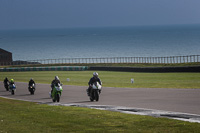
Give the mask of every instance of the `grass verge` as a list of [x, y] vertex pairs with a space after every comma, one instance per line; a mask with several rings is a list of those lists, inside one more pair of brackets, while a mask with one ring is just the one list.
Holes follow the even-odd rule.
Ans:
[[0, 98], [0, 132], [21, 132], [19, 133], [26, 132], [58, 132], [168, 132], [172, 133], [179, 132], [184, 133], [192, 132], [196, 132], [200, 131], [200, 124], [168, 119], [164, 118], [156, 118], [148, 116], [140, 116], [115, 112], [92, 109], [76, 107], [53, 106], [45, 105], [29, 102]]
[[[200, 73], [146, 73], [126, 72], [122, 72], [102, 71], [98, 71], [100, 77], [103, 83], [104, 88], [105, 87], [115, 87], [136, 88], [200, 88]], [[89, 80], [92, 76], [93, 71], [42, 71], [40, 72], [36, 71], [34, 72], [0, 72], [0, 80], [3, 81], [5, 77], [8, 77], [9, 79], [13, 78], [16, 82], [27, 82], [27, 84], [31, 77], [32, 79], [33, 77], [36, 82], [37, 83], [41, 83], [50, 84], [56, 75], [58, 75], [62, 83], [66, 85], [72, 85], [85, 86], [89, 85], [87, 84]], [[131, 83], [131, 78], [133, 78], [135, 83]], [[67, 82], [67, 78], [71, 79], [69, 80], [71, 81]]]

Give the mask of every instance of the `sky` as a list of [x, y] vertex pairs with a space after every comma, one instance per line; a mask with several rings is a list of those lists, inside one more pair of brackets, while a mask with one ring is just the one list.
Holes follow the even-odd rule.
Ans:
[[98, 27], [121, 26], [130, 26], [153, 25], [166, 25], [189, 24], [200, 24], [200, 0], [0, 0], [0, 29], [23, 29], [58, 28], [83, 27]]

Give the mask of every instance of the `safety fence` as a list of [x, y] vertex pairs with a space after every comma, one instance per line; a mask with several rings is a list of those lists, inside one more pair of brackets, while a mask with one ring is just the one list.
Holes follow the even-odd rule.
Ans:
[[155, 73], [159, 72], [160, 73], [175, 72], [200, 72], [200, 66], [190, 66], [184, 67], [184, 66], [182, 67], [89, 67], [89, 70], [96, 71], [115, 71], [130, 72], [144, 72]]
[[0, 72], [11, 72], [26, 71], [81, 71], [88, 70], [88, 67], [86, 66], [52, 66], [50, 67], [20, 67], [4, 68], [0, 68]]
[[51, 59], [46, 59], [34, 60], [22, 61], [4, 62], [0, 63], [1, 66], [10, 65], [26, 65], [48, 64], [82, 64], [101, 63], [140, 63], [163, 64], [170, 64], [185, 63], [189, 63], [200, 62], [200, 55], [190, 55], [188, 56], [178, 56], [160, 57], [116, 57], [98, 58], [69, 58]]
[[154, 72], [152, 73], [159, 72], [200, 72], [200, 66], [196, 66], [180, 67], [96, 67], [78, 66], [54, 66], [52, 67], [18, 67], [4, 68], [0, 68], [0, 72], [15, 72], [32, 71], [83, 71], [87, 70], [98, 71], [115, 71], [132, 72]]

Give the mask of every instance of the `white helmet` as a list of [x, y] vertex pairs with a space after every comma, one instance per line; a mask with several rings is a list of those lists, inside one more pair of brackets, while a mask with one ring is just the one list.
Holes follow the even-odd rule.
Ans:
[[55, 80], [59, 80], [59, 77], [57, 76], [55, 76]]
[[94, 72], [93, 75], [93, 77], [98, 77], [98, 73], [96, 72]]

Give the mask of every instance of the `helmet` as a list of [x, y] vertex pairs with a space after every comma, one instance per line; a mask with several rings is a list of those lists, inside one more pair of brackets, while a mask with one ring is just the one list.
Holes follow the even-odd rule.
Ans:
[[9, 81], [13, 83], [14, 81], [14, 79], [12, 79]]
[[92, 74], [94, 75], [92, 76], [97, 78], [98, 77], [98, 73], [96, 72], [95, 72]]
[[59, 80], [59, 77], [57, 76], [55, 76], [55, 80]]
[[33, 80], [33, 78], [29, 79], [32, 80]]

